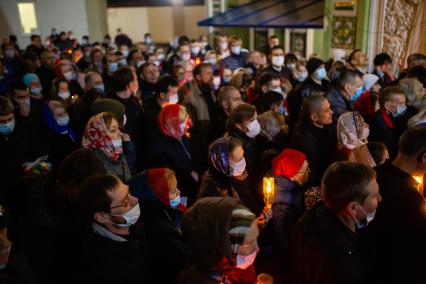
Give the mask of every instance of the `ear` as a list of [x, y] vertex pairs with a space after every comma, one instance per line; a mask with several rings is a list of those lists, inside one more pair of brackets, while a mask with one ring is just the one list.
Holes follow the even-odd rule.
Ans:
[[318, 115], [316, 113], [312, 113], [310, 116], [311, 120], [314, 122], [316, 122], [318, 119]]
[[356, 215], [357, 207], [357, 203], [355, 202], [351, 202], [347, 204], [346, 209], [347, 212], [353, 215]]
[[262, 86], [261, 89], [263, 93], [266, 93], [267, 91], [267, 86]]
[[230, 106], [229, 102], [224, 100], [223, 102], [222, 100], [222, 108], [227, 110], [230, 111]]
[[201, 81], [201, 75], [197, 74], [196, 77], [197, 80], [200, 81]]
[[241, 130], [241, 131], [245, 133], [246, 132], [244, 128], [243, 124], [237, 123], [236, 126], [237, 128]]
[[98, 212], [94, 213], [93, 217], [95, 221], [101, 224], [110, 223], [110, 219], [105, 216], [107, 214], [105, 213]]
[[344, 87], [344, 90], [348, 93], [350, 93], [351, 85], [350, 84], [346, 84]]

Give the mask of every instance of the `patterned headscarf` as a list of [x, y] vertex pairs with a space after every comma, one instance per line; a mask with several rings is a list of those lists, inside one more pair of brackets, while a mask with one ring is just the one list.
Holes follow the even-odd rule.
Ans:
[[122, 147], [118, 148], [115, 148], [112, 142], [112, 140], [108, 133], [108, 131], [103, 118], [106, 113], [104, 112], [92, 117], [89, 121], [86, 126], [85, 132], [83, 136], [82, 143], [82, 148], [101, 149], [107, 156], [113, 160], [118, 160], [123, 151]]
[[[175, 138], [181, 137], [186, 134], [186, 130], [184, 132], [180, 129], [180, 124], [179, 113], [181, 106], [180, 104], [171, 104], [165, 106], [160, 112], [158, 118], [158, 125], [160, 130], [164, 135]], [[187, 129], [190, 125], [187, 125]], [[190, 123], [188, 118], [188, 123]]]
[[209, 164], [213, 167], [219, 172], [229, 177], [232, 177], [230, 164], [229, 159], [229, 138], [222, 137], [216, 140], [210, 145], [208, 159]]

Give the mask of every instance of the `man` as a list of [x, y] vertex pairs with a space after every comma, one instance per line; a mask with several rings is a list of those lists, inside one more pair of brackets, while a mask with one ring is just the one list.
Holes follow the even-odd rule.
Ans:
[[86, 74], [85, 79], [85, 87], [86, 87], [84, 95], [78, 98], [77, 102], [72, 106], [72, 121], [74, 129], [79, 137], [80, 139], [84, 132], [87, 123], [92, 115], [91, 109], [92, 103], [97, 99], [105, 97], [104, 92], [105, 89], [102, 77], [98, 72], [91, 71]]
[[379, 97], [380, 108], [369, 122], [370, 130], [369, 141], [374, 142], [381, 142], [386, 145], [391, 159], [395, 157], [398, 151], [397, 147], [399, 138], [407, 126], [402, 123], [402, 118], [407, 108], [406, 103], [406, 96], [402, 89], [396, 86], [390, 86], [383, 89]]
[[59, 48], [60, 51], [62, 52], [66, 50], [71, 48], [72, 47], [70, 43], [67, 39], [67, 35], [65, 31], [61, 31], [58, 38], [54, 41], [54, 45]]
[[128, 57], [127, 61], [129, 66], [133, 66], [136, 69], [138, 69], [141, 65], [145, 63], [145, 59], [141, 51], [137, 49], [132, 49], [129, 54]]
[[268, 58], [270, 62], [270, 66], [269, 66], [262, 71], [267, 72], [269, 72], [277, 74], [282, 82], [288, 81], [291, 77], [291, 70], [284, 65], [285, 61], [284, 50], [281, 46], [275, 46], [271, 48], [270, 53]]
[[118, 69], [112, 76], [112, 87], [113, 93], [111, 97], [112, 98], [120, 102], [125, 106], [126, 112], [126, 123], [124, 126], [124, 132], [128, 134], [134, 139], [136, 132], [136, 127], [138, 119], [142, 109], [140, 104], [138, 100], [135, 95], [138, 90], [138, 82], [136, 74], [131, 67], [123, 66]]
[[91, 64], [91, 58], [92, 46], [90, 45], [83, 45], [82, 48], [82, 52], [83, 56], [81, 58], [77, 63], [77, 66], [80, 70], [84, 70], [83, 71], [89, 68]]
[[290, 124], [294, 125], [296, 122], [300, 113], [300, 110], [302, 105], [303, 99], [316, 93], [323, 93], [328, 91], [327, 85], [327, 74], [323, 60], [315, 57], [308, 60], [306, 67], [309, 77], [304, 81], [289, 94], [288, 99], [290, 118]]
[[112, 86], [111, 85], [111, 77], [114, 72], [118, 69], [119, 65], [118, 60], [118, 56], [113, 52], [108, 52], [103, 58], [102, 62], [103, 64], [102, 78], [105, 86], [105, 90], [103, 92], [104, 94], [108, 94], [111, 90]]
[[101, 49], [97, 48], [93, 48], [90, 55], [91, 61], [91, 63], [88, 69], [84, 71], [92, 71], [100, 73], [104, 72], [103, 71], [103, 59], [104, 55]]
[[366, 226], [374, 218], [374, 214], [381, 199], [374, 169], [360, 163], [342, 162], [336, 162], [328, 168], [322, 180], [321, 190], [324, 203], [307, 212], [296, 225], [292, 233], [290, 241], [292, 265], [291, 269], [292, 279], [291, 283], [307, 284], [334, 283], [367, 283], [366, 270], [362, 262], [362, 258], [357, 240], [357, 229]]
[[368, 69], [368, 58], [366, 54], [362, 52], [363, 51], [359, 49], [355, 49], [349, 56], [348, 58], [348, 62], [346, 66], [347, 69], [355, 71], [362, 78], [363, 75], [367, 73]]
[[380, 192], [383, 197], [383, 202], [379, 205], [375, 219], [367, 229], [366, 236], [370, 243], [368, 251], [377, 263], [373, 263], [370, 268], [375, 272], [371, 283], [424, 283], [424, 274], [426, 247], [424, 241], [426, 237], [426, 225], [425, 202], [424, 198], [418, 191], [418, 182], [412, 177], [417, 176], [423, 177], [426, 172], [426, 126], [416, 126], [406, 130], [399, 140], [399, 153], [393, 162], [385, 164], [377, 169], [377, 180], [380, 187]]
[[230, 54], [228, 42], [228, 37], [226, 34], [222, 34], [217, 37], [217, 53], [219, 57], [219, 60], [222, 60], [229, 56]]
[[152, 63], [144, 63], [138, 70], [139, 76], [138, 78], [139, 82], [139, 86], [141, 93], [142, 100], [144, 104], [148, 102], [149, 99], [155, 96], [156, 92], [156, 84], [159, 78], [160, 73], [157, 65], [156, 65]]
[[258, 81], [258, 85], [260, 85], [256, 88], [259, 92], [259, 94], [253, 103], [256, 107], [257, 112], [258, 114], [262, 114], [265, 110], [266, 109], [264, 105], [265, 98], [268, 91], [273, 91], [282, 94], [283, 92], [281, 88], [281, 82], [279, 76], [275, 73], [267, 72], [263, 72], [265, 73], [262, 73]]
[[375, 56], [373, 63], [374, 61], [375, 70], [374, 68], [373, 74], [377, 75], [380, 79], [379, 78], [379, 83], [382, 88], [389, 84], [390, 83], [395, 80], [395, 79], [392, 73], [392, 58], [386, 53], [381, 53]]
[[363, 82], [361, 77], [358, 72], [351, 70], [345, 70], [340, 76], [335, 83], [335, 87], [331, 88], [327, 96], [334, 114], [333, 115], [333, 121], [337, 122], [337, 121], [341, 114], [348, 112], [353, 111], [353, 102], [357, 100], [362, 94], [363, 90]]
[[[108, 283], [132, 283], [137, 282], [148, 283], [149, 270], [147, 264], [146, 242], [140, 216], [140, 209], [138, 201], [129, 191], [129, 187], [123, 183], [115, 176], [102, 174], [89, 177], [81, 184], [80, 191], [77, 201], [77, 207], [80, 214], [80, 220], [86, 235], [79, 253], [80, 262], [75, 264], [76, 274], [84, 278], [87, 283], [97, 282]], [[117, 270], [121, 273], [108, 273]]]
[[241, 94], [237, 88], [230, 86], [224, 86], [219, 90], [218, 95], [218, 110], [215, 116], [212, 120], [211, 131], [211, 136], [210, 140], [211, 142], [224, 135], [226, 131], [226, 122], [228, 118], [231, 111], [238, 105], [243, 102], [242, 99]]
[[38, 35], [32, 34], [30, 38], [31, 42], [31, 44], [27, 46], [26, 51], [30, 51], [35, 52], [39, 57], [42, 51], [43, 52], [45, 49], [42, 44], [42, 41], [40, 36]]
[[275, 35], [273, 35], [268, 38], [268, 44], [265, 48], [264, 53], [268, 56], [270, 55], [271, 49], [275, 46], [279, 46], [280, 44], [279, 37]]
[[42, 88], [42, 93], [44, 98], [48, 98], [50, 96], [50, 92], [52, 84], [52, 82], [56, 77], [55, 71], [56, 61], [54, 56], [51, 51], [46, 50], [41, 53], [40, 59], [41, 57], [41, 64], [40, 68], [37, 69], [36, 73], [40, 79], [41, 84]]
[[200, 162], [200, 165], [204, 166], [206, 162], [208, 142], [210, 129], [210, 122], [216, 114], [216, 98], [213, 89], [213, 71], [211, 65], [208, 63], [201, 63], [194, 68], [193, 73], [194, 77], [193, 80], [184, 85], [179, 91], [182, 103], [186, 108], [190, 117], [191, 117], [193, 124], [191, 131], [191, 139], [192, 149], [196, 160]]
[[244, 50], [242, 50], [242, 39], [234, 36], [230, 38], [229, 42], [230, 50], [231, 51], [230, 56], [226, 57], [222, 62], [223, 68], [225, 68], [229, 69], [233, 72], [238, 68], [240, 68], [244, 66], [247, 62], [248, 53]]
[[31, 51], [27, 51], [22, 54], [23, 72], [25, 73], [35, 73], [38, 67], [39, 68], [40, 66], [40, 62], [39, 58], [37, 54]]
[[23, 119], [27, 120], [34, 126], [38, 128], [42, 127], [44, 125], [44, 121], [42, 119], [42, 113], [43, 101], [37, 98], [34, 98], [31, 93], [31, 89], [29, 89], [25, 83], [28, 83], [30, 77], [36, 74], [30, 73], [23, 77], [23, 82], [16, 82], [12, 87], [12, 94], [11, 98], [14, 105], [16, 109], [15, 116]]
[[251, 51], [248, 58], [248, 62], [245, 66], [244, 68], [255, 78], [258, 70], [261, 68], [261, 55], [259, 51], [255, 50], [253, 51]]
[[[23, 164], [27, 162], [32, 162], [42, 156], [48, 154], [40, 136], [40, 129], [34, 126], [33, 122], [29, 116], [29, 107], [26, 102], [19, 102], [19, 115], [14, 115], [14, 107], [11, 101], [4, 97], [0, 97], [0, 155], [2, 158], [2, 162], [0, 166], [0, 177], [3, 182], [0, 191], [8, 200], [11, 207], [22, 204], [22, 200], [19, 200], [22, 190], [17, 190], [15, 187], [23, 175]], [[25, 96], [29, 97], [28, 92]]]
[[180, 64], [184, 62], [189, 62], [191, 59], [191, 52], [189, 43], [185, 42], [178, 46], [176, 53], [171, 56], [166, 65], [165, 71], [170, 74], [172, 73], [173, 69], [173, 67]]
[[331, 154], [335, 150], [336, 144], [336, 135], [335, 131], [331, 125], [333, 112], [327, 99], [321, 95], [313, 95], [306, 98], [302, 107], [301, 118], [293, 130], [290, 138], [289, 147], [300, 151], [306, 155], [311, 171], [308, 184], [312, 186], [319, 186], [322, 175], [331, 163]]

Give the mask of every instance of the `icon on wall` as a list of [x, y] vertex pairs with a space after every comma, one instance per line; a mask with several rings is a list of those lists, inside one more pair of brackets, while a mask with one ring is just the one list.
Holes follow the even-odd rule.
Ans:
[[290, 48], [291, 52], [299, 54], [304, 57], [306, 56], [306, 32], [298, 32], [292, 31], [290, 35]]
[[334, 17], [333, 22], [333, 30], [332, 43], [332, 47], [335, 48], [353, 49], [355, 45], [356, 25], [356, 17]]

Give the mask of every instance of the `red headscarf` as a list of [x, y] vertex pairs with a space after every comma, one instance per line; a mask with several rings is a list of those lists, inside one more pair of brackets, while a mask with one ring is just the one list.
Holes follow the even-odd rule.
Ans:
[[186, 129], [192, 124], [188, 118], [187, 123], [185, 131], [182, 131], [180, 127], [179, 111], [181, 106], [180, 104], [171, 104], [165, 106], [160, 112], [158, 118], [158, 125], [161, 132], [166, 135], [175, 138], [181, 137], [186, 134]]
[[89, 121], [86, 126], [85, 132], [83, 136], [82, 143], [83, 148], [87, 148], [98, 149], [102, 150], [105, 154], [113, 160], [118, 160], [120, 156], [123, 152], [123, 148], [115, 148], [112, 142], [112, 140], [108, 133], [108, 131], [103, 118], [106, 113], [104, 112], [92, 117]]
[[[151, 169], [147, 170], [147, 177], [149, 185], [150, 185], [153, 192], [160, 201], [165, 205], [169, 207], [170, 207], [169, 184], [167, 178], [165, 174], [166, 172], [166, 168], [158, 168], [154, 169]], [[187, 209], [184, 205], [180, 204], [174, 208], [178, 209], [184, 213]]]
[[272, 160], [273, 173], [277, 176], [284, 176], [290, 179], [296, 175], [301, 168], [303, 164], [306, 159], [306, 155], [296, 150], [290, 149], [286, 149], [280, 153], [277, 157]]

